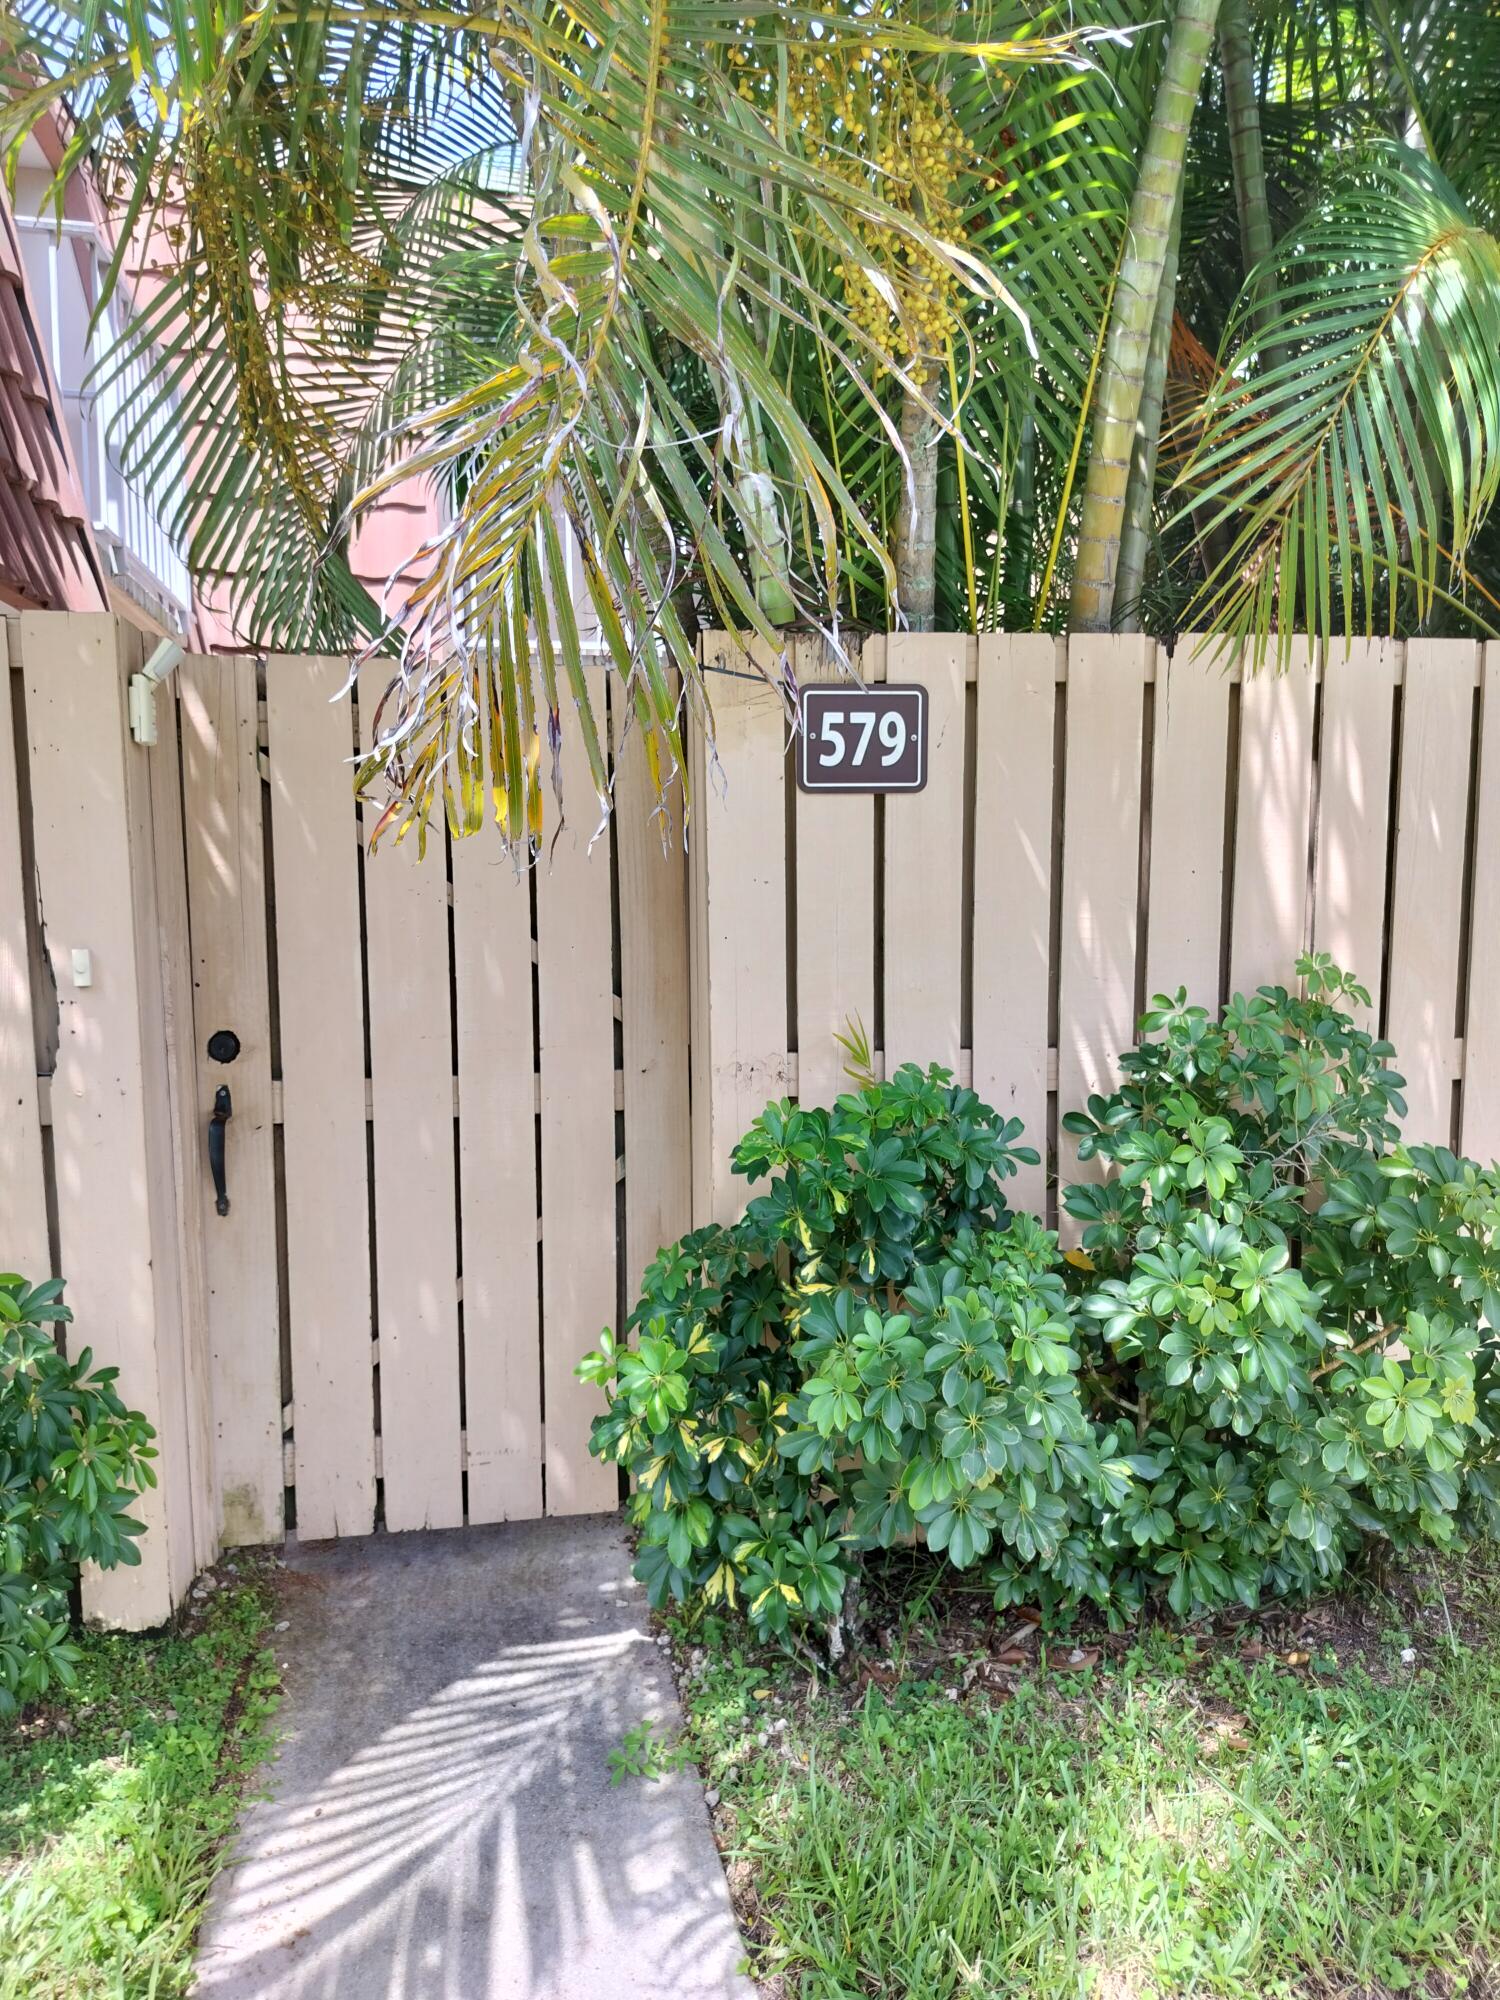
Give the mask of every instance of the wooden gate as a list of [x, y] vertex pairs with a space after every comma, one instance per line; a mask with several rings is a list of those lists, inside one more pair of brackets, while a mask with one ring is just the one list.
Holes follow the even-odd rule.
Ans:
[[[571, 820], [535, 873], [516, 872], [492, 839], [386, 842], [371, 856], [351, 791], [351, 762], [387, 674], [367, 668], [350, 703], [342, 659], [189, 659], [179, 678], [201, 1118], [224, 1083], [233, 1095], [227, 1142], [229, 1215], [204, 1219], [224, 1539], [259, 1542], [281, 1534], [284, 1493], [304, 1538], [613, 1508], [618, 1475], [586, 1454], [596, 1399], [572, 1371], [605, 1324], [619, 1324], [626, 1276], [688, 1224], [685, 856], [649, 823], [638, 739], [626, 740], [617, 779], [619, 813], [596, 837], [582, 747], [565, 731], [563, 758]], [[217, 1065], [206, 1052], [217, 1029], [239, 1040], [233, 1063]]]
[[[619, 814], [594, 840], [589, 776], [566, 729], [563, 753], [574, 819], [534, 873], [515, 874], [493, 840], [386, 843], [371, 857], [350, 784], [359, 726], [384, 682], [368, 676], [348, 700], [344, 659], [190, 657], [156, 694], [157, 743], [138, 746], [128, 728], [126, 686], [142, 659], [142, 635], [112, 619], [43, 613], [6, 621], [12, 656], [0, 703], [0, 1262], [36, 1275], [61, 1272], [75, 1317], [70, 1340], [121, 1366], [121, 1388], [157, 1428], [162, 1486], [144, 1499], [143, 1565], [86, 1579], [86, 1608], [108, 1623], [159, 1622], [221, 1545], [277, 1541], [290, 1525], [307, 1538], [613, 1508], [619, 1480], [585, 1449], [597, 1398], [574, 1378], [575, 1361], [622, 1312], [626, 1277], [689, 1223], [686, 889], [684, 849], [650, 824], [639, 740], [626, 741], [615, 775]], [[216, 1207], [210, 1132], [223, 1140], [224, 1213]]]

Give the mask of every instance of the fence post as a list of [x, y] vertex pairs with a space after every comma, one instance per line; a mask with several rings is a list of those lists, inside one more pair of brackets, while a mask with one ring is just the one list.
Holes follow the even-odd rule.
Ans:
[[185, 929], [177, 827], [178, 879], [158, 883], [158, 861], [168, 857], [171, 827], [154, 825], [176, 783], [153, 785], [150, 758], [176, 756], [175, 726], [152, 751], [131, 742], [126, 724], [126, 679], [139, 658], [140, 635], [106, 614], [25, 613], [21, 619], [39, 908], [59, 1006], [59, 1044], [51, 1098], [60, 1261], [74, 1318], [68, 1343], [120, 1368], [120, 1393], [157, 1428], [158, 1484], [135, 1509], [146, 1525], [139, 1566], [84, 1575], [84, 1612], [103, 1624], [139, 1630], [167, 1619], [212, 1545], [210, 1442], [206, 1422], [203, 1304], [184, 1245], [192, 1224], [181, 1113], [181, 1037], [192, 1032], [170, 964], [173, 937]]
[[[12, 674], [8, 662], [0, 657], [0, 1159], [0, 1263], [36, 1281], [51, 1275], [37, 1074], [39, 1066], [32, 993], [27, 906], [33, 888], [25, 879], [18, 742], [12, 705]], [[13, 621], [6, 621], [13, 642], [16, 635]]]

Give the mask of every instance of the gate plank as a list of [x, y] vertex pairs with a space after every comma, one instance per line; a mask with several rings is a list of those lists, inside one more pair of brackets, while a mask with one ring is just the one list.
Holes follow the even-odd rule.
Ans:
[[643, 740], [633, 726], [620, 749], [624, 718], [617, 703], [613, 719], [616, 746], [614, 831], [618, 861], [625, 1170], [625, 1286], [627, 1307], [634, 1302], [644, 1269], [660, 1248], [683, 1234], [691, 1226], [691, 1148], [688, 1076], [689, 999], [688, 994], [687, 876], [681, 781], [675, 778], [667, 787], [665, 819], [658, 817]]
[[1484, 649], [1480, 721], [1480, 748], [1474, 841], [1474, 874], [1468, 933], [1470, 957], [1466, 1016], [1462, 1102], [1462, 1151], [1486, 1164], [1500, 1159], [1500, 644], [1489, 642]]
[[[401, 843], [389, 837], [364, 859], [367, 964], [374, 1152], [375, 1284], [381, 1450], [385, 1522], [393, 1530], [459, 1526], [463, 1518], [452, 1026], [450, 1008], [446, 831], [439, 816], [421, 855], [415, 830]], [[372, 718], [391, 676], [387, 662], [371, 661], [360, 673], [358, 729], [365, 752], [374, 746]]]
[[1476, 643], [1412, 638], [1406, 649], [1387, 1022], [1399, 1072], [1407, 1078], [1404, 1134], [1412, 1143], [1452, 1143], [1455, 1056], [1472, 718], [1479, 657]]
[[[122, 731], [124, 791], [137, 1002], [136, 1030], [150, 1239], [153, 1353], [158, 1401], [157, 1475], [166, 1500], [166, 1528], [173, 1592], [177, 1597], [205, 1559], [198, 1517], [206, 1440], [197, 1421], [202, 1413], [189, 1346], [193, 1328], [182, 1209], [181, 1094], [176, 1087], [177, 971], [187, 969], [186, 931], [168, 919], [173, 889], [181, 893], [182, 846], [180, 820], [159, 839], [157, 804], [169, 796], [176, 804], [180, 782], [172, 689], [155, 698], [159, 739], [155, 747], [138, 746]], [[137, 629], [122, 624], [116, 635], [117, 654], [127, 676], [140, 668], [143, 638]], [[169, 871], [175, 859], [176, 884]]]
[[1312, 753], [1316, 675], [1313, 665], [1295, 663], [1284, 673], [1248, 672], [1242, 684], [1230, 970], [1231, 992], [1250, 992], [1263, 984], [1294, 985], [1294, 961], [1306, 947], [1308, 928], [1307, 888], [1312, 785]]
[[0, 656], [0, 1155], [6, 1163], [0, 1178], [0, 1242], [6, 1264], [37, 1283], [51, 1275], [41, 1132], [38, 1105], [37, 1058], [28, 955], [26, 908], [32, 890], [23, 873], [10, 666]]
[[[183, 1493], [181, 1404], [162, 1375], [162, 1344], [180, 1336], [172, 1295], [176, 1250], [151, 1123], [161, 1104], [149, 1093], [143, 1034], [151, 999], [155, 936], [138, 930], [137, 876], [149, 877], [149, 854], [141, 851], [137, 810], [143, 789], [127, 775], [127, 761], [150, 755], [127, 742], [123, 677], [139, 659], [139, 640], [106, 615], [23, 613], [21, 622], [37, 874], [59, 1007], [58, 1053], [51, 1097], [59, 1241], [67, 1301], [76, 1317], [67, 1337], [71, 1353], [88, 1344], [100, 1361], [120, 1367], [122, 1393], [159, 1431], [161, 1482], [131, 1506], [146, 1528], [139, 1567], [84, 1572], [83, 1599], [87, 1615], [133, 1629], [163, 1622], [192, 1578], [176, 1507]], [[91, 985], [76, 985], [70, 956], [76, 947], [91, 953]]]
[[156, 695], [158, 743], [134, 769], [133, 782], [142, 786], [141, 812], [149, 825], [152, 899], [158, 1004], [143, 1019], [149, 1063], [157, 1081], [163, 1178], [169, 1178], [179, 1336], [165, 1347], [161, 1365], [181, 1403], [189, 1504], [185, 1519], [191, 1533], [191, 1574], [216, 1560], [220, 1548], [218, 1486], [214, 1455], [203, 1188], [208, 1175], [206, 1131], [198, 1118], [192, 965], [186, 878], [178, 691], [170, 686]]
[[[183, 661], [179, 676], [187, 866], [196, 1029], [197, 1129], [205, 1129], [219, 1085], [232, 1089], [233, 1116], [228, 1145], [230, 1212], [220, 1219], [209, 1207], [204, 1233], [211, 1399], [221, 1534], [227, 1546], [280, 1541], [283, 1530], [283, 1470], [274, 1151], [262, 800], [257, 755], [257, 677], [253, 659], [200, 656]], [[237, 1033], [242, 1047], [231, 1068], [211, 1061], [205, 1051], [208, 1037], [221, 1027]]]
[[268, 664], [267, 689], [283, 1106], [288, 1297], [294, 1402], [297, 1527], [308, 1540], [371, 1532], [375, 1502], [374, 1425], [363, 1009], [356, 825], [351, 796], [352, 713], [340, 690], [348, 665], [339, 659], [275, 656]]
[[942, 1064], [958, 1075], [962, 1016], [966, 639], [952, 634], [891, 634], [887, 640], [887, 681], [893, 685], [920, 683], [928, 689], [928, 778], [924, 791], [885, 797], [884, 1048], [887, 1077], [906, 1061]]
[[1313, 924], [1313, 948], [1330, 953], [1337, 964], [1356, 975], [1372, 994], [1372, 1009], [1354, 1008], [1361, 1027], [1372, 1028], [1380, 1019], [1394, 696], [1399, 649], [1395, 640], [1353, 640], [1331, 646], [1324, 671]]
[[[598, 816], [590, 776], [575, 718], [564, 713], [562, 755], [568, 819], [539, 865], [536, 883], [542, 1104], [541, 1124], [543, 1363], [545, 1406], [546, 1509], [550, 1515], [611, 1510], [619, 1499], [617, 1470], [590, 1457], [587, 1450], [590, 1421], [603, 1407], [598, 1390], [575, 1379], [574, 1365], [616, 1318], [616, 1202], [610, 856], [608, 828], [588, 851]], [[603, 674], [591, 671], [596, 716], [604, 711]]]
[[518, 877], [491, 828], [452, 844], [459, 1093], [459, 1165], [469, 1522], [538, 1518], [543, 1512], [540, 1322], [531, 889], [525, 872]]
[[[808, 1106], [830, 1106], [851, 1084], [844, 1071], [847, 1054], [834, 1039], [855, 1019], [872, 1038], [875, 1030], [875, 800], [870, 794], [805, 793], [789, 773], [786, 782], [795, 787], [796, 986], [799, 1102]], [[821, 639], [806, 636], [796, 642], [795, 669], [799, 688], [836, 678]], [[867, 684], [884, 678], [885, 639], [868, 639], [857, 665]]]
[[1004, 1116], [1023, 1119], [1026, 1140], [1045, 1156], [1036, 1167], [1023, 1167], [1006, 1189], [1014, 1204], [1041, 1212], [1045, 1203], [1046, 1171], [1055, 726], [1058, 642], [1049, 635], [983, 634], [978, 657], [973, 943], [973, 1088]]
[[729, 1170], [733, 1147], [766, 1103], [787, 1091], [786, 823], [784, 785], [788, 781], [785, 712], [777, 692], [756, 677], [750, 661], [731, 642], [714, 640], [708, 665], [728, 670], [709, 673], [720, 773], [715, 775], [698, 720], [692, 724], [696, 772], [692, 838], [700, 847], [694, 898], [699, 917], [693, 979], [694, 1224], [736, 1219], [751, 1190]]
[[[1090, 1093], [1113, 1090], [1118, 1080], [1117, 1057], [1134, 1039], [1140, 837], [1140, 778], [1145, 678], [1154, 643], [1145, 637], [1077, 634], [1068, 640], [1067, 715], [1059, 997], [1059, 1112], [1083, 1108]], [[1098, 1160], [1080, 1166], [1075, 1140], [1059, 1130], [1059, 1183], [1102, 1177]], [[1059, 1214], [1064, 1241], [1076, 1242], [1081, 1231], [1070, 1217]]]
[[1181, 635], [1171, 658], [1159, 652], [1155, 687], [1151, 803], [1151, 834], [1145, 977], [1146, 1000], [1186, 987], [1189, 1003], [1215, 1010], [1219, 1001], [1230, 676], [1225, 661], [1195, 635]]

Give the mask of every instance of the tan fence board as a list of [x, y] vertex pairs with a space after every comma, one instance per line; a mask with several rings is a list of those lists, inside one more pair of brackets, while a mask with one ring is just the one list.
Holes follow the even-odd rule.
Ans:
[[691, 1224], [691, 1162], [688, 1054], [689, 1018], [687, 919], [687, 859], [683, 841], [684, 800], [680, 778], [668, 784], [665, 815], [658, 816], [643, 740], [637, 728], [625, 734], [618, 711], [615, 716], [616, 754], [614, 831], [618, 874], [625, 1155], [625, 1286], [627, 1307], [634, 1303], [645, 1267], [661, 1247], [683, 1234]]
[[[565, 715], [563, 757], [568, 820], [538, 866], [537, 909], [542, 1106], [541, 1131], [543, 1356], [545, 1411], [546, 1507], [551, 1515], [608, 1510], [618, 1503], [616, 1468], [588, 1456], [589, 1423], [604, 1406], [599, 1390], [575, 1379], [575, 1364], [617, 1318], [613, 1003], [609, 830], [588, 849], [598, 818], [588, 767], [571, 715]], [[604, 709], [602, 676], [595, 674], [596, 714]]]
[[[1048, 1027], [1053, 852], [1054, 748], [1058, 642], [1048, 635], [986, 634], [980, 638], [978, 658], [973, 943], [973, 1088], [1005, 1117], [1021, 1117], [1027, 1142], [1044, 1155], [1047, 1147]], [[1045, 1159], [1035, 1167], [1024, 1167], [1006, 1187], [1013, 1204], [1041, 1210], [1045, 1200]]]
[[152, 867], [135, 869], [139, 946], [148, 916], [154, 921], [157, 959], [149, 1000], [142, 998], [149, 1112], [154, 1106], [165, 1206], [169, 1201], [173, 1236], [166, 1261], [174, 1265], [178, 1338], [161, 1343], [164, 1391], [181, 1400], [182, 1463], [171, 1470], [187, 1484], [187, 1508], [176, 1510], [182, 1535], [179, 1574], [191, 1575], [215, 1561], [220, 1547], [219, 1501], [214, 1455], [206, 1264], [204, 1183], [209, 1177], [206, 1131], [197, 1114], [192, 958], [188, 917], [178, 703], [175, 688], [165, 688], [156, 697], [158, 743], [142, 756], [129, 758], [133, 786], [141, 791], [140, 809], [148, 826]]
[[1293, 665], [1281, 675], [1268, 666], [1242, 682], [1230, 966], [1231, 992], [1252, 991], [1263, 983], [1291, 985], [1295, 961], [1308, 942], [1308, 877], [1316, 675], [1299, 650]]
[[1484, 648], [1480, 712], [1480, 732], [1472, 900], [1468, 914], [1469, 965], [1462, 1102], [1462, 1149], [1486, 1164], [1500, 1159], [1500, 644], [1491, 641]]
[[[203, 1208], [210, 1386], [221, 1533], [226, 1545], [278, 1542], [283, 1532], [283, 1469], [273, 1126], [262, 787], [257, 758], [257, 690], [255, 662], [242, 658], [189, 658], [179, 673], [187, 872], [195, 997], [196, 1126], [204, 1132], [219, 1085], [231, 1088], [233, 1111], [226, 1145], [230, 1212], [219, 1218], [210, 1197]], [[238, 1034], [241, 1051], [231, 1066], [214, 1063], [206, 1053], [207, 1039], [219, 1028]]]
[[905, 1062], [940, 1063], [958, 1073], [961, 1034], [964, 907], [963, 834], [964, 823], [966, 642], [961, 635], [891, 634], [887, 641], [886, 679], [893, 685], [920, 683], [928, 689], [928, 778], [924, 791], [884, 799], [885, 857], [884, 1042], [887, 1076]]
[[1180, 635], [1170, 660], [1161, 648], [1156, 663], [1151, 786], [1151, 830], [1145, 976], [1145, 999], [1186, 988], [1189, 1002], [1214, 1010], [1219, 1002], [1230, 679], [1225, 660], [1191, 635]]
[[1406, 648], [1387, 1021], [1399, 1071], [1406, 1077], [1407, 1116], [1402, 1130], [1410, 1142], [1449, 1144], [1452, 1135], [1455, 1039], [1472, 720], [1479, 651], [1474, 643], [1411, 639]]
[[1354, 1008], [1362, 1026], [1371, 1027], [1380, 1019], [1394, 696], [1400, 653], [1399, 642], [1355, 640], [1331, 645], [1324, 670], [1313, 926], [1313, 948], [1328, 952], [1343, 969], [1354, 972], [1371, 993], [1372, 1009]]
[[461, 1224], [468, 1519], [473, 1522], [537, 1518], [543, 1512], [540, 1327], [531, 897], [528, 877], [518, 874], [491, 829], [452, 845], [459, 1096], [459, 1187]]
[[695, 715], [684, 723], [690, 805], [687, 833], [689, 1053], [692, 1222], [696, 1228], [713, 1215], [712, 1066], [710, 1055], [708, 841], [708, 760], [705, 730]]
[[38, 1282], [51, 1275], [42, 1144], [38, 1107], [36, 1046], [28, 955], [26, 908], [33, 887], [24, 880], [12, 706], [11, 670], [0, 651], [0, 1154], [6, 1165], [0, 1176], [0, 1263]]
[[694, 822], [702, 847], [699, 899], [704, 915], [698, 1013], [694, 1014], [694, 1091], [704, 1090], [701, 1119], [695, 1094], [695, 1222], [734, 1219], [741, 1213], [750, 1189], [729, 1171], [733, 1147], [768, 1100], [783, 1097], [787, 1088], [786, 823], [783, 784], [789, 781], [785, 712], [776, 691], [757, 678], [737, 648], [714, 641], [708, 662], [731, 670], [708, 675], [721, 774], [703, 751]]
[[[159, 838], [156, 809], [159, 797], [180, 787], [172, 692], [157, 696], [159, 743], [152, 749], [137, 745], [122, 732], [126, 841], [129, 853], [137, 1000], [137, 1029], [154, 1325], [153, 1344], [158, 1404], [155, 1472], [165, 1504], [169, 1570], [174, 1598], [198, 1569], [198, 1509], [203, 1441], [197, 1426], [192, 1362], [187, 1350], [194, 1276], [185, 1259], [181, 1211], [182, 1181], [172, 1058], [178, 1035], [175, 980], [169, 975], [174, 953], [187, 968], [186, 938], [170, 920], [170, 883], [159, 880], [164, 857], [171, 857], [170, 838]], [[126, 625], [117, 634], [123, 673], [137, 671], [142, 657], [142, 634]], [[121, 1589], [112, 1574], [100, 1578], [100, 1597], [107, 1600]], [[182, 848], [179, 823], [175, 856], [180, 890]]]
[[[1058, 1063], [1059, 1114], [1084, 1107], [1090, 1093], [1116, 1087], [1118, 1053], [1134, 1040], [1143, 692], [1152, 640], [1074, 634], [1068, 648]], [[1075, 1140], [1059, 1132], [1059, 1184], [1082, 1178], [1100, 1178], [1098, 1161], [1079, 1165]], [[1065, 1240], [1076, 1240], [1077, 1226], [1061, 1217]]]
[[[385, 1523], [392, 1530], [461, 1526], [463, 1515], [452, 1035], [450, 1006], [446, 831], [439, 817], [421, 853], [414, 830], [402, 842], [388, 837], [364, 859], [367, 977], [373, 1117], [375, 1241], [381, 1455]], [[370, 748], [373, 716], [391, 675], [386, 662], [372, 662], [359, 675], [359, 726], [363, 747]]]
[[357, 839], [351, 792], [352, 716], [348, 701], [334, 698], [348, 670], [346, 661], [272, 656], [266, 676], [275, 878], [279, 1006], [284, 1112], [285, 1195], [298, 1533], [309, 1539], [369, 1532], [375, 1519], [374, 1425], [363, 1018]]
[[[807, 793], [788, 781], [795, 789], [796, 841], [796, 981], [799, 1102], [809, 1106], [829, 1106], [851, 1085], [844, 1068], [849, 1056], [836, 1039], [853, 1019], [873, 1038], [875, 1026], [875, 800], [868, 794]], [[838, 671], [826, 663], [822, 640], [808, 637], [797, 641], [794, 664], [799, 687], [836, 680]], [[858, 665], [866, 682], [883, 679], [884, 638], [867, 640]]]

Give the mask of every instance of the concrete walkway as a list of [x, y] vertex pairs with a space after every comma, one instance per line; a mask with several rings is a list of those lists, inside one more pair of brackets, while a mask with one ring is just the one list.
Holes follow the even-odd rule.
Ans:
[[611, 1517], [356, 1539], [289, 1552], [289, 1627], [275, 1642], [288, 1666], [283, 1745], [270, 1775], [271, 1799], [248, 1810], [234, 1865], [219, 1878], [203, 1931], [197, 1992], [214, 2000], [698, 2000], [749, 2000], [753, 1987], [735, 1972], [743, 1954], [696, 1774], [609, 1786], [608, 1753], [643, 1717], [678, 1718], [666, 1657], [651, 1641], [620, 1522]]

